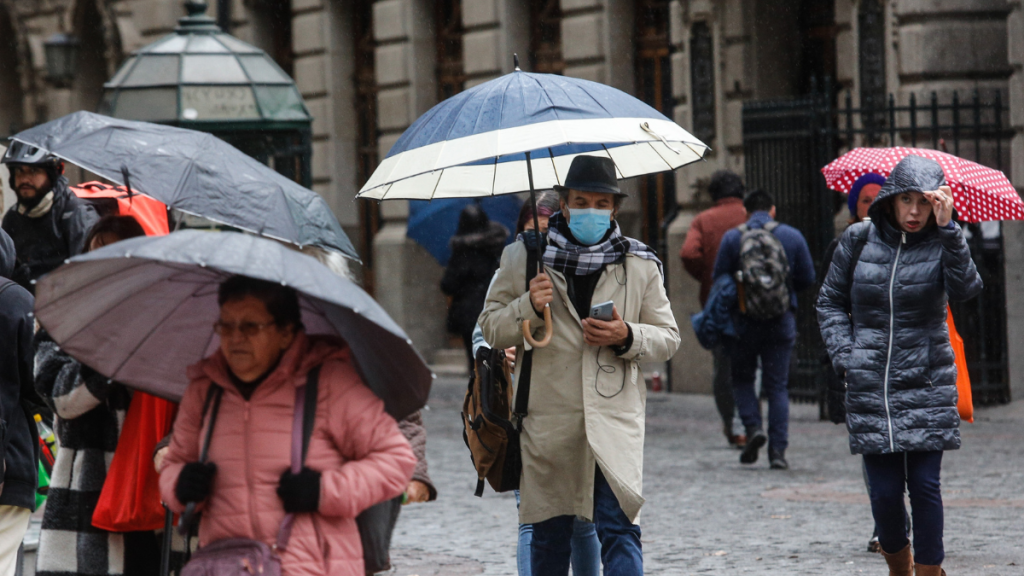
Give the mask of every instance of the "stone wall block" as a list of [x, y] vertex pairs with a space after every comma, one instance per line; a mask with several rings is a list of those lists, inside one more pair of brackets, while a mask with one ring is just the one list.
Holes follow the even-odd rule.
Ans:
[[472, 0], [461, 4], [461, 13], [463, 26], [467, 28], [478, 26], [499, 24], [498, 11], [498, 0]]
[[671, 70], [672, 90], [673, 97], [682, 101], [689, 101], [690, 91], [690, 74], [689, 57], [687, 53], [681, 52], [677, 52], [670, 55]]
[[404, 83], [410, 80], [408, 51], [409, 47], [405, 44], [379, 46], [375, 50], [375, 72], [378, 85], [385, 86]]
[[713, 4], [711, 0], [691, 0], [688, 4], [689, 8], [689, 15], [691, 20], [698, 20], [711, 18], [713, 14]]
[[736, 92], [737, 88], [742, 91], [746, 86], [746, 54], [747, 44], [745, 43], [733, 43], [725, 45], [722, 49], [722, 62], [723, 66], [722, 75], [723, 88], [726, 93]]
[[[1009, 81], [1009, 97], [1010, 121], [1011, 125], [1019, 129], [1024, 129], [1024, 72], [1018, 71]], [[1021, 170], [1024, 171], [1024, 166], [1023, 164]]]
[[578, 10], [582, 10], [600, 7], [604, 4], [604, 0], [560, 0], [560, 8], [562, 12], [568, 12]]
[[733, 38], [745, 36], [749, 34], [747, 30], [744, 11], [744, 0], [725, 0], [722, 4], [722, 10], [723, 32], [726, 38]]
[[739, 147], [743, 144], [742, 121], [741, 123], [743, 102], [739, 100], [731, 100], [725, 102], [724, 111], [725, 145], [728, 147]]
[[836, 25], [841, 27], [850, 26], [852, 25], [855, 18], [857, 8], [855, 2], [852, 0], [835, 0], [834, 5], [834, 16]]
[[852, 31], [848, 30], [840, 31], [836, 36], [836, 79], [842, 83], [854, 83], [857, 72], [857, 63], [855, 43], [855, 37]]
[[[1003, 222], [1002, 229], [1005, 262], [1004, 266], [1006, 299], [1005, 303], [1007, 328], [1008, 366], [1011, 400], [1024, 400], [1024, 222], [1016, 221]], [[1018, 166], [1024, 161], [1024, 135], [1018, 135], [1017, 143], [1022, 152], [1018, 157]], [[1024, 187], [1024, 180], [1017, 181], [1018, 188]]]
[[[1013, 138], [1011, 146], [1011, 178], [1014, 185], [1019, 192], [1024, 191], [1024, 132], [1020, 132]], [[1020, 376], [1024, 380], [1024, 373]], [[1024, 398], [1024, 395], [1017, 397]]]
[[312, 143], [312, 176], [314, 180], [319, 181], [329, 180], [331, 176], [331, 159], [333, 155], [330, 140], [317, 140]]
[[680, 0], [673, 0], [669, 6], [669, 11], [670, 25], [669, 29], [670, 35], [670, 43], [677, 46], [684, 46], [688, 37], [686, 21], [686, 12], [683, 5]]
[[138, 28], [142, 33], [171, 30], [176, 25], [177, 19], [185, 15], [181, 2], [173, 0], [148, 0], [134, 2], [132, 14]]
[[562, 39], [562, 48], [563, 58], [567, 61], [604, 57], [605, 53], [604, 30], [604, 19], [602, 13], [595, 13], [563, 18], [561, 27]]
[[323, 8], [324, 4], [324, 0], [291, 0], [292, 8], [293, 12], [297, 12], [305, 10], [310, 10]]
[[607, 83], [607, 67], [603, 64], [591, 64], [593, 65], [571, 66], [566, 66], [564, 73], [565, 76], [587, 80], [600, 83]]
[[294, 79], [301, 94], [304, 98], [327, 93], [325, 67], [325, 59], [323, 55], [315, 55], [296, 59], [294, 65]]
[[933, 74], [951, 74], [996, 73], [1005, 71], [1008, 67], [1007, 52], [1007, 30], [1005, 21], [967, 21], [953, 22], [941, 22], [914, 24], [901, 27], [899, 34], [899, 72], [904, 75]]
[[975, 13], [984, 12], [1003, 12], [1008, 11], [1008, 0], [901, 0], [893, 3], [896, 16], [925, 16], [939, 14]]
[[408, 34], [406, 27], [408, 6], [406, 0], [384, 0], [373, 5], [373, 20], [374, 38], [378, 41], [389, 41], [405, 38]]
[[685, 104], [678, 104], [673, 109], [673, 113], [672, 118], [676, 123], [688, 131], [692, 131], [692, 113], [689, 105]]
[[[379, 159], [383, 160], [391, 148], [401, 135], [401, 133], [390, 133], [388, 134], [382, 134], [378, 139], [378, 155]], [[378, 123], [381, 121], [378, 118]], [[382, 206], [387, 203], [386, 201]]]
[[329, 135], [331, 118], [330, 109], [332, 104], [329, 98], [313, 98], [304, 100], [313, 119], [312, 124], [313, 137]]
[[378, 95], [378, 127], [382, 130], [399, 130], [403, 129], [411, 124], [410, 112], [411, 108], [410, 97], [410, 90], [406, 88], [392, 88], [394, 89], [381, 90]]
[[314, 12], [299, 15], [293, 18], [292, 23], [293, 30], [292, 39], [293, 50], [297, 55], [324, 50], [326, 45], [324, 19], [322, 14]]
[[1011, 65], [1018, 67], [1024, 67], [1024, 6], [1012, 12], [1007, 18], [1008, 42], [1008, 60]]
[[477, 74], [500, 73], [501, 65], [499, 58], [499, 49], [501, 37], [501, 32], [498, 28], [466, 33], [463, 37], [463, 59], [465, 74]]

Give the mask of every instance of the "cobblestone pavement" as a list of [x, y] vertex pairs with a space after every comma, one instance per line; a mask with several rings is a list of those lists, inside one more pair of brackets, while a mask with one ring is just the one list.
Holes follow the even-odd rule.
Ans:
[[[747, 468], [738, 464], [738, 452], [727, 448], [711, 396], [649, 394], [645, 460], [645, 504], [641, 520], [647, 575], [746, 574], [760, 575], [887, 574], [882, 557], [865, 551], [872, 524], [858, 458], [849, 454], [845, 428], [817, 420], [817, 407], [794, 405], [791, 413], [789, 471], [769, 471], [763, 450], [760, 462]], [[393, 542], [397, 576], [467, 575], [472, 574], [514, 575], [517, 517], [514, 497], [487, 490], [483, 498], [474, 498], [475, 476], [462, 437], [458, 414], [465, 382], [439, 378], [432, 393], [430, 407], [424, 414], [429, 437], [427, 450], [431, 474], [441, 494], [435, 503], [404, 507]], [[1024, 401], [1010, 405], [978, 410], [975, 423], [962, 425], [963, 449], [946, 453], [943, 464], [943, 494], [946, 506], [945, 525], [946, 569], [950, 575], [1024, 575]]]

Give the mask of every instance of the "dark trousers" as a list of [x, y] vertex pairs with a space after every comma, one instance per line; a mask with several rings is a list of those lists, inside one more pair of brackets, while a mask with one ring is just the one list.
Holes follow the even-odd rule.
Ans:
[[[595, 474], [594, 503], [594, 520], [601, 547], [601, 555], [604, 576], [641, 576], [643, 572], [643, 560], [640, 527], [634, 524], [625, 516], [615, 495], [598, 467]], [[566, 514], [533, 524], [533, 539], [531, 545], [531, 567], [533, 575], [554, 576], [564, 576], [568, 574], [570, 564], [574, 517]]]
[[741, 337], [730, 348], [734, 398], [739, 415], [749, 435], [752, 430], [763, 428], [760, 403], [754, 387], [759, 358], [762, 371], [762, 390], [768, 401], [768, 436], [770, 449], [785, 450], [788, 445], [788, 424], [789, 414], [788, 381], [791, 354], [795, 339], [795, 321], [791, 311], [778, 319], [764, 322], [749, 322]]
[[712, 349], [713, 359], [713, 391], [717, 409], [723, 421], [726, 430], [731, 434], [733, 430], [733, 421], [735, 414], [735, 405], [731, 369], [731, 361], [725, 345], [719, 345]]
[[897, 553], [908, 544], [904, 498], [904, 489], [908, 490], [911, 504], [915, 563], [925, 565], [940, 565], [944, 559], [943, 534], [943, 509], [940, 487], [940, 472], [943, 451], [907, 452], [863, 456], [870, 485], [870, 496], [872, 511], [878, 531], [879, 543], [886, 553]]

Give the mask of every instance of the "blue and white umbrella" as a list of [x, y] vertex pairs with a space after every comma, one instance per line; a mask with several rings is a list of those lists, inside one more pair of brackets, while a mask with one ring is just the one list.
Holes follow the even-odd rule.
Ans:
[[621, 179], [672, 170], [701, 159], [709, 147], [674, 122], [640, 100], [617, 89], [594, 82], [562, 76], [517, 71], [464, 91], [438, 104], [412, 124], [398, 140], [359, 193], [358, 197], [381, 200], [479, 197], [551, 188], [562, 183], [574, 156], [583, 154], [610, 157]]

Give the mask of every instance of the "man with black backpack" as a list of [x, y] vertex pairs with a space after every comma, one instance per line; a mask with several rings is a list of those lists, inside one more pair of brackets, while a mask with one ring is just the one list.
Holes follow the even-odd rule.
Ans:
[[[770, 467], [774, 469], [788, 469], [785, 453], [788, 444], [788, 378], [791, 352], [796, 338], [795, 308], [797, 304], [796, 293], [813, 285], [815, 281], [815, 271], [806, 240], [797, 229], [774, 221], [776, 210], [771, 195], [761, 190], [753, 190], [746, 195], [743, 202], [748, 216], [746, 223], [727, 232], [722, 239], [714, 269], [714, 278], [729, 274], [736, 279], [741, 321], [738, 328], [739, 336], [731, 352], [733, 387], [738, 412], [747, 432], [747, 443], [740, 457], [740, 463], [751, 464], [757, 461], [759, 449], [768, 443]], [[768, 435], [763, 431], [760, 405], [754, 386], [759, 359], [762, 372], [762, 389], [769, 403]]]

